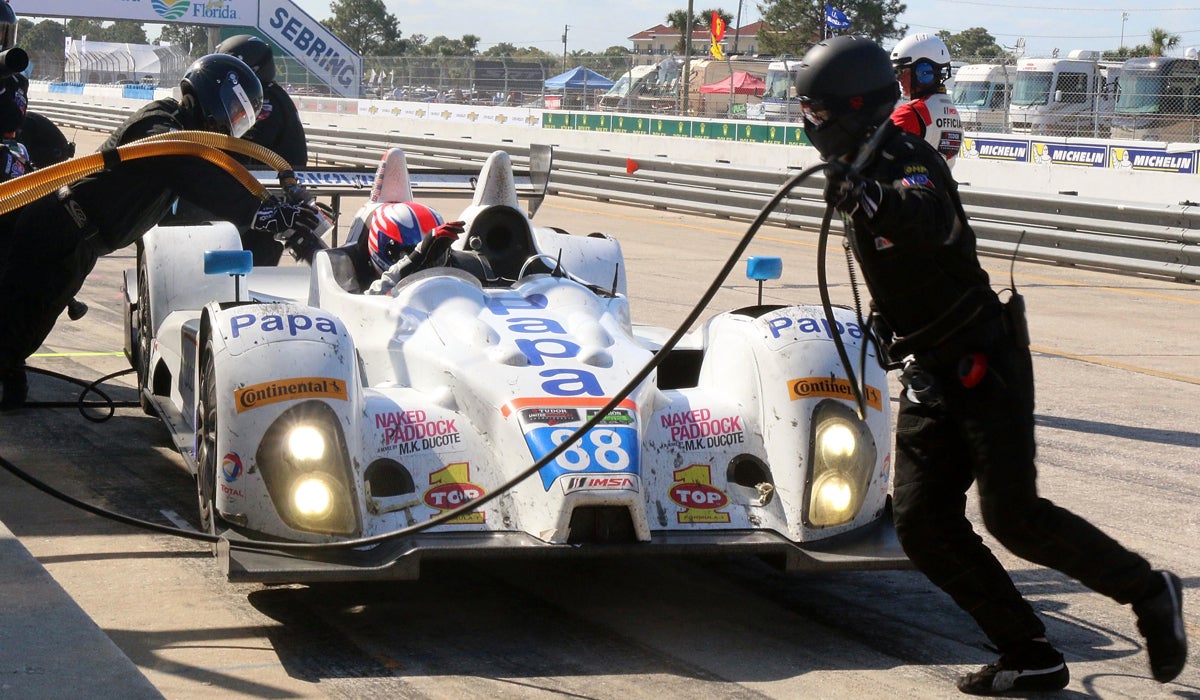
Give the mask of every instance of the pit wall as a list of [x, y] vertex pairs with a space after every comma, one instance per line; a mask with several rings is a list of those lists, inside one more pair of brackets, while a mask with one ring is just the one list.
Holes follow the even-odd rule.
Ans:
[[[293, 95], [304, 123], [311, 126], [469, 139], [488, 143], [524, 145], [542, 142], [569, 150], [609, 152], [636, 160], [657, 158], [693, 162], [709, 162], [776, 170], [807, 167], [818, 160], [798, 124], [739, 120], [689, 119], [643, 115], [570, 112], [532, 108], [346, 99]], [[1045, 195], [1068, 193], [1088, 198], [1172, 205], [1200, 200], [1200, 144], [1126, 141], [967, 133], [954, 174], [963, 186]], [[33, 110], [40, 99], [135, 108], [149, 100], [171, 95], [173, 91], [135, 86], [104, 86], [58, 83], [33, 83], [29, 91]]]

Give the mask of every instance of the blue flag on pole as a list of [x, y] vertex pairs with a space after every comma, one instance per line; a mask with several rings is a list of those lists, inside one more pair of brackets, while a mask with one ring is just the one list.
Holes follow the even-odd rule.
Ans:
[[850, 28], [850, 22], [846, 15], [841, 10], [831, 7], [827, 2], [825, 5], [825, 26], [830, 29], [842, 30]]

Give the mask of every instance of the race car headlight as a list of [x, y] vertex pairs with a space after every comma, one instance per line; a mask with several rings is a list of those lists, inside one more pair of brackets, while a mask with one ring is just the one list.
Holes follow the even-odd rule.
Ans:
[[326, 517], [331, 510], [334, 498], [330, 483], [320, 474], [309, 474], [297, 479], [293, 488], [293, 505], [297, 513], [304, 518], [320, 519]]
[[277, 513], [287, 526], [296, 530], [330, 534], [354, 534], [357, 529], [357, 517], [350, 483], [348, 451], [341, 426], [336, 414], [325, 402], [308, 401], [296, 405], [279, 416], [264, 433], [257, 460], [262, 472], [262, 477]]
[[313, 460], [320, 460], [324, 456], [325, 448], [325, 440], [320, 430], [310, 425], [300, 425], [293, 428], [288, 435], [288, 450], [292, 458], [298, 461]]
[[811, 527], [830, 527], [850, 522], [859, 514], [876, 462], [876, 449], [869, 427], [849, 408], [836, 401], [825, 401], [813, 411], [809, 463], [811, 467], [808, 483], [805, 520]]

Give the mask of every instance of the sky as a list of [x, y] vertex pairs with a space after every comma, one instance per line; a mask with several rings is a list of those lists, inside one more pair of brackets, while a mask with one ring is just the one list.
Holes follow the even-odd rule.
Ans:
[[[1106, 50], [1149, 43], [1149, 31], [1158, 26], [1180, 36], [1180, 49], [1200, 46], [1200, 3], [1195, 0], [1045, 0], [1041, 5], [1035, 0], [908, 0], [898, 22], [909, 25], [909, 32], [947, 30], [954, 33], [973, 27], [985, 27], [1003, 47], [1011, 47], [1024, 37], [1026, 56], [1048, 56], [1057, 47], [1063, 56], [1072, 49]], [[505, 41], [518, 47], [533, 46], [552, 53], [561, 53], [563, 29], [567, 25], [567, 51], [585, 50], [599, 52], [612, 45], [629, 46], [628, 36], [663, 22], [670, 11], [687, 8], [687, 0], [537, 0], [533, 2], [506, 2], [502, 0], [384, 0], [388, 11], [399, 19], [402, 36], [414, 34], [458, 38], [467, 33], [481, 37], [480, 49]], [[319, 21], [330, 16], [330, 0], [293, 0]], [[693, 0], [694, 11], [720, 7], [737, 18], [739, 0]], [[758, 0], [741, 0], [742, 25], [759, 20]]]

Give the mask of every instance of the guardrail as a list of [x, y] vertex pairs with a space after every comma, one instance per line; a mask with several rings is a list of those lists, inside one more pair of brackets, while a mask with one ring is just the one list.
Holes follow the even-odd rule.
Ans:
[[[1200, 204], [1189, 202], [1161, 206], [1080, 198], [1068, 195], [1045, 196], [992, 191], [964, 185], [960, 193], [976, 234], [980, 253], [1130, 274], [1155, 276], [1194, 283], [1200, 281]], [[611, 154], [555, 149], [549, 193], [739, 220], [750, 220], [790, 174], [784, 171], [743, 169], [733, 165], [685, 162], [660, 158], [641, 159], [635, 173], [628, 173], [626, 157]], [[528, 162], [529, 147], [514, 143], [487, 143], [466, 139], [443, 139], [389, 132], [317, 127], [306, 128], [311, 158], [324, 165], [374, 166], [388, 147], [404, 148], [410, 166], [417, 168], [459, 168], [469, 164], [481, 164], [493, 150], [506, 150], [517, 163]], [[45, 102], [37, 104], [37, 110], [62, 126], [105, 131], [113, 130], [132, 110], [113, 107]], [[816, 231], [824, 212], [820, 177], [796, 189], [768, 218], [774, 224]]]

